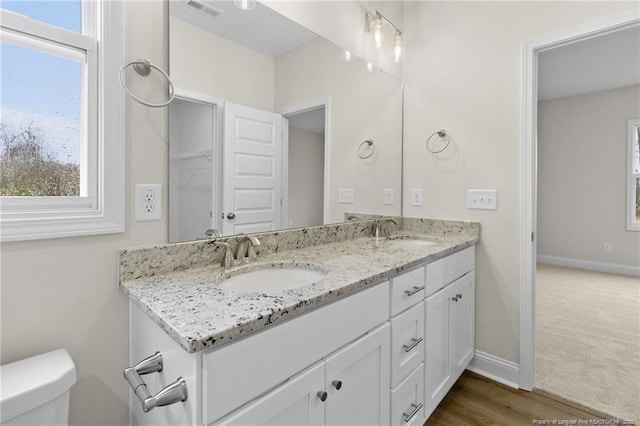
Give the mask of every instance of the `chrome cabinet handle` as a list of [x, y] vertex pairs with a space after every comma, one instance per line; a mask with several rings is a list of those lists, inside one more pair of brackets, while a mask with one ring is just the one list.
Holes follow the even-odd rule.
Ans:
[[317, 395], [322, 402], [326, 401], [328, 395], [327, 392], [323, 391], [319, 391], [318, 390]]
[[452, 296], [452, 300], [456, 302], [457, 302], [459, 298], [458, 296], [454, 296], [453, 298]]
[[408, 295], [406, 296], [411, 296], [419, 292], [424, 289], [425, 289], [425, 286], [413, 286], [413, 289], [411, 290], [405, 290], [405, 293]]
[[412, 403], [411, 405], [410, 412], [406, 412], [406, 411], [402, 414], [403, 416], [404, 422], [409, 422], [418, 412], [423, 406], [423, 403], [418, 404]]
[[142, 404], [142, 408], [145, 413], [156, 407], [170, 405], [179, 402], [186, 401], [188, 396], [187, 385], [185, 379], [180, 377], [174, 382], [161, 389], [155, 396], [151, 395], [144, 380], [139, 376], [142, 375], [163, 371], [163, 362], [160, 352], [156, 352], [155, 354], [146, 358], [134, 366], [124, 369], [124, 378], [127, 381]]
[[462, 299], [463, 297], [463, 295], [459, 293], [456, 295], [459, 299]]
[[336, 389], [336, 390], [340, 390], [342, 386], [342, 382], [339, 380], [334, 380], [333, 379], [332, 384]]
[[417, 338], [419, 339], [413, 338], [411, 339], [411, 343], [407, 345], [408, 344], [403, 345], [405, 352], [409, 352], [419, 345], [423, 340], [423, 338]]

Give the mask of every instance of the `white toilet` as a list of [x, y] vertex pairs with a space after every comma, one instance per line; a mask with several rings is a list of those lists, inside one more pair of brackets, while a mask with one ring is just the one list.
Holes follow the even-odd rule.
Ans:
[[69, 395], [70, 388], [76, 381], [75, 365], [66, 350], [61, 349], [0, 366], [0, 413], [2, 426], [17, 425], [28, 426], [59, 426], [68, 425]]

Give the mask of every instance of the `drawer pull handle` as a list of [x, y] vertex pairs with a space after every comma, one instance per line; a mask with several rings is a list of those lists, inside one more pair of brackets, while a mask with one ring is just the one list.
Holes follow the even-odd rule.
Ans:
[[174, 382], [161, 389], [155, 396], [151, 395], [144, 380], [139, 376], [143, 375], [163, 371], [163, 360], [159, 351], [141, 361], [133, 367], [129, 367], [124, 370], [124, 377], [142, 404], [142, 408], [145, 413], [156, 407], [169, 405], [187, 400], [188, 395], [186, 382], [184, 378], [180, 377]]
[[463, 297], [463, 295], [459, 293], [456, 295], [459, 299], [462, 299]]
[[328, 395], [327, 392], [323, 391], [319, 391], [318, 390], [317, 395], [322, 402], [326, 401]]
[[425, 289], [425, 286], [413, 286], [413, 289], [411, 290], [405, 290], [405, 293], [408, 295], [406, 296], [411, 296], [419, 292], [424, 289]]
[[342, 386], [342, 382], [339, 380], [334, 380], [333, 379], [332, 384], [336, 389], [336, 390], [340, 390]]
[[417, 338], [419, 339], [413, 338], [411, 339], [411, 343], [407, 345], [408, 344], [403, 345], [405, 352], [409, 352], [419, 345], [423, 340], [423, 338]]
[[458, 296], [454, 296], [453, 298], [452, 296], [452, 300], [455, 302], [457, 302], [459, 298]]
[[404, 422], [409, 422], [418, 412], [423, 406], [423, 403], [418, 404], [412, 403], [411, 406], [410, 410], [412, 410], [408, 413], [404, 411], [403, 416]]

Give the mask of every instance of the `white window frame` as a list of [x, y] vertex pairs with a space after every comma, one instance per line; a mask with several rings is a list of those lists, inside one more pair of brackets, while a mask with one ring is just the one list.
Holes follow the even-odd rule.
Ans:
[[628, 120], [627, 131], [627, 225], [626, 229], [629, 231], [640, 231], [640, 222], [636, 222], [636, 211], [635, 206], [637, 201], [636, 198], [636, 179], [640, 177], [640, 164], [635, 163], [636, 160], [634, 150], [639, 136], [637, 130], [640, 126], [640, 119], [635, 119], [633, 120]]
[[114, 233], [124, 232], [125, 224], [124, 173], [124, 95], [118, 84], [118, 70], [124, 59], [123, 1], [98, 0], [83, 2], [83, 34], [78, 33], [33, 20], [18, 14], [0, 9], [0, 38], [9, 42], [71, 59], [81, 57], [86, 60], [83, 79], [87, 102], [82, 105], [83, 122], [86, 122], [86, 146], [81, 147], [81, 174], [87, 178], [82, 181], [79, 197], [0, 197], [0, 241], [4, 242]]

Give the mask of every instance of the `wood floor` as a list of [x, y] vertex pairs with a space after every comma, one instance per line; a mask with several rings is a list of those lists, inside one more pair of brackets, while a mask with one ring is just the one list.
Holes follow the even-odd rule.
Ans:
[[[502, 385], [473, 373], [466, 371], [443, 400], [424, 426], [503, 425], [508, 426], [546, 424], [622, 424], [614, 422], [588, 422], [588, 420], [606, 419], [587, 409], [581, 409], [564, 403], [537, 392], [529, 392], [513, 389]], [[552, 420], [564, 420], [568, 422], [560, 422], [552, 423]], [[577, 420], [587, 420], [587, 422], [581, 422]]]

